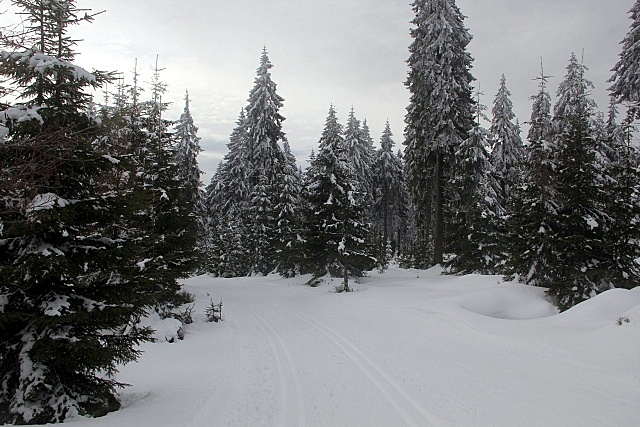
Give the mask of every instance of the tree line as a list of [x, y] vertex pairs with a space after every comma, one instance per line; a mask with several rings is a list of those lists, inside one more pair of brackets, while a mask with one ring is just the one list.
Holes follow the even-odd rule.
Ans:
[[[538, 93], [534, 95], [527, 144], [523, 143], [503, 75], [493, 103], [491, 125], [488, 131], [481, 126], [482, 107], [472, 88], [471, 57], [466, 48], [472, 38], [463, 23], [464, 17], [455, 3], [447, 0], [416, 0], [409, 60], [410, 71], [406, 84], [412, 96], [406, 115], [405, 143], [406, 179], [416, 213], [416, 260], [419, 265], [444, 264], [451, 273], [463, 274], [472, 272], [502, 274], [536, 286], [543, 286], [561, 309], [566, 309], [605, 290], [615, 287], [635, 287], [639, 282], [639, 248], [638, 147], [633, 142], [633, 121], [638, 118], [638, 74], [637, 49], [640, 3], [636, 2], [630, 12], [633, 23], [624, 41], [620, 59], [613, 69], [610, 107], [607, 115], [600, 113], [590, 95], [593, 85], [587, 78], [587, 68], [575, 54], [571, 54], [553, 106], [547, 88], [548, 78], [541, 69]], [[625, 107], [627, 114], [620, 124], [616, 119], [618, 105]]]
[[[392, 260], [404, 267], [426, 268], [440, 263], [448, 274], [499, 274], [535, 286], [545, 287], [562, 310], [613, 287], [635, 287], [640, 279], [638, 148], [633, 142], [633, 125], [638, 113], [636, 95], [628, 86], [635, 84], [638, 71], [633, 55], [638, 4], [631, 12], [634, 22], [612, 76], [611, 101], [607, 115], [600, 113], [590, 95], [593, 85], [587, 78], [588, 69], [575, 54], [571, 54], [553, 106], [547, 87], [548, 81], [541, 64], [538, 93], [534, 94], [528, 132], [524, 141], [503, 74], [488, 118], [478, 92], [473, 90], [472, 59], [466, 48], [471, 39], [459, 8], [448, 0], [415, 1], [407, 84], [411, 97], [406, 116], [404, 150], [394, 154], [392, 132], [387, 124], [376, 150], [366, 122], [359, 122], [352, 107], [344, 127], [339, 123], [335, 107], [331, 106], [317, 147], [304, 171], [297, 168], [281, 124], [284, 119], [279, 112], [283, 99], [277, 95], [266, 48], [246, 107], [242, 109], [228, 146], [229, 150], [207, 188], [205, 200], [210, 230], [205, 271], [223, 277], [278, 272], [286, 277], [301, 273], [312, 273], [314, 278], [327, 274], [344, 278], [343, 289], [349, 290], [348, 280], [376, 267], [383, 270]], [[617, 118], [620, 103], [628, 113], [619, 124]]]
[[329, 274], [345, 277], [344, 287], [348, 290], [348, 279], [374, 267], [386, 265], [393, 256], [403, 252], [408, 200], [404, 183], [401, 157], [393, 152], [394, 141], [388, 122], [381, 140], [382, 148], [376, 150], [366, 122], [359, 122], [352, 108], [346, 126], [339, 123], [334, 105], [330, 107], [316, 153], [312, 154], [307, 171], [300, 170], [282, 128], [283, 118], [279, 111], [284, 100], [278, 95], [270, 71], [272, 66], [265, 48], [246, 107], [241, 110], [236, 126], [231, 135], [227, 153], [206, 189], [205, 203], [207, 212], [209, 238], [207, 242], [205, 270], [214, 275], [229, 277], [277, 272], [286, 277], [302, 273], [313, 273], [316, 277]]

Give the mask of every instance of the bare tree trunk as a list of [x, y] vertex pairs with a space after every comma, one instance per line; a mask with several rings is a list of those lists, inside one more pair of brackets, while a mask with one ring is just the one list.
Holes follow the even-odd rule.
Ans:
[[349, 283], [349, 273], [346, 265], [343, 265], [343, 278], [344, 276], [343, 286], [344, 292], [350, 292]]
[[444, 237], [444, 199], [443, 178], [443, 155], [442, 151], [438, 151], [436, 155], [435, 180], [434, 190], [435, 192], [435, 219], [434, 242], [434, 264], [441, 264], [443, 261]]

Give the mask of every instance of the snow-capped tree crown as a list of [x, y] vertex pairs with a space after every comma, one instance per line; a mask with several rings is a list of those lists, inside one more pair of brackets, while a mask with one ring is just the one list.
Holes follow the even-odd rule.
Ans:
[[273, 67], [265, 47], [262, 53], [254, 84], [249, 96], [246, 111], [246, 124], [249, 141], [252, 147], [253, 154], [257, 160], [269, 156], [268, 151], [276, 149], [278, 143], [285, 139], [285, 135], [282, 130], [282, 122], [286, 119], [278, 112], [283, 105], [284, 99], [276, 93], [276, 83], [272, 80], [270, 71]]
[[387, 120], [381, 138], [380, 143], [382, 151], [387, 152], [392, 152], [395, 143], [393, 140], [393, 134], [390, 125], [389, 120]]
[[495, 97], [492, 110], [492, 119], [491, 126], [489, 130], [490, 137], [493, 148], [491, 155], [491, 159], [504, 193], [504, 197], [508, 198], [512, 188], [519, 177], [519, 173], [518, 169], [524, 158], [524, 152], [522, 140], [520, 136], [520, 129], [518, 124], [513, 122], [514, 116], [512, 103], [510, 99], [511, 94], [506, 86], [506, 80], [503, 73], [500, 82], [499, 89]]
[[412, 5], [416, 15], [412, 23], [416, 27], [411, 29], [411, 35], [414, 40], [409, 49], [410, 55], [408, 62], [411, 67], [406, 84], [412, 94], [407, 116], [407, 125], [417, 130], [424, 137], [428, 132], [437, 138], [442, 136], [443, 140], [433, 142], [437, 144], [451, 144], [452, 136], [457, 135], [461, 138], [466, 138], [466, 133], [472, 127], [471, 96], [471, 82], [473, 78], [469, 72], [473, 59], [466, 49], [472, 38], [463, 23], [464, 17], [453, 0], [415, 0]]
[[193, 184], [197, 188], [200, 184], [200, 178], [201, 172], [198, 166], [197, 156], [202, 150], [199, 143], [200, 139], [197, 135], [198, 128], [195, 126], [190, 109], [189, 95], [188, 90], [185, 95], [185, 105], [184, 110], [176, 124], [175, 129], [175, 137], [178, 145], [177, 150], [177, 160], [180, 170], [181, 180], [187, 181]]
[[589, 97], [591, 92], [594, 87], [593, 83], [585, 78], [585, 73], [588, 69], [585, 65], [580, 62], [573, 52], [566, 68], [566, 74], [563, 80], [558, 87], [557, 92], [557, 99], [554, 108], [554, 119], [560, 127], [556, 129], [556, 132], [563, 132], [563, 127], [562, 123], [567, 119], [577, 114], [586, 116], [595, 111], [597, 107], [595, 101]]
[[539, 82], [539, 92], [529, 98], [533, 101], [532, 110], [529, 123], [530, 127], [527, 136], [527, 140], [532, 144], [542, 144], [545, 142], [549, 143], [551, 134], [551, 98], [547, 88], [548, 76], [544, 75], [544, 70], [541, 65], [541, 74], [537, 79]]
[[608, 81], [613, 83], [609, 89], [616, 102], [620, 103], [623, 102], [628, 104], [632, 116], [640, 116], [640, 72], [640, 0], [636, 1], [629, 12], [632, 23], [628, 32], [622, 42], [622, 49], [619, 56], [620, 58], [612, 70], [614, 74]]

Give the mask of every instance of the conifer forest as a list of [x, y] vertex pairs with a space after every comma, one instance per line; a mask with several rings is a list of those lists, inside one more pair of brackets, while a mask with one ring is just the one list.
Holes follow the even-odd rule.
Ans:
[[[509, 88], [521, 84], [502, 75], [493, 96], [485, 96], [474, 86], [473, 59], [468, 49], [473, 29], [465, 28], [465, 16], [454, 0], [414, 0], [407, 59], [405, 129], [392, 129], [388, 120], [381, 135], [372, 135], [368, 122], [352, 106], [341, 122], [336, 105], [329, 105], [317, 143], [307, 159], [295, 158], [281, 111], [286, 100], [278, 94], [267, 47], [257, 46], [255, 79], [228, 139], [226, 153], [208, 182], [204, 182], [197, 158], [202, 150], [189, 92], [185, 92], [183, 113], [170, 118], [163, 97], [168, 90], [157, 62], [150, 82], [141, 78], [138, 64], [129, 72], [87, 70], [75, 64], [79, 41], [70, 36], [71, 29], [101, 19], [101, 12], [78, 8], [77, 0], [9, 0], [18, 11], [15, 25], [0, 30], [0, 424], [55, 424], [78, 416], [101, 417], [122, 407], [117, 393], [125, 384], [115, 378], [120, 367], [140, 359], [140, 345], [154, 340], [154, 331], [140, 320], [151, 313], [185, 323], [194, 297], [182, 287], [183, 280], [195, 276], [230, 278], [278, 276], [289, 279], [304, 276], [304, 284], [314, 287], [327, 277], [335, 278], [335, 293], [346, 293], [373, 271], [382, 275], [390, 268], [425, 270], [439, 265], [447, 276], [494, 275], [539, 289], [562, 312], [613, 288], [633, 289], [640, 284], [640, 151], [636, 126], [640, 117], [640, 0], [629, 11], [628, 31], [609, 79], [610, 104], [601, 111], [591, 96], [594, 86], [579, 52], [567, 52], [566, 70], [553, 70], [560, 85], [551, 95], [547, 68], [530, 71], [539, 89], [530, 96], [530, 117], [516, 118]], [[210, 311], [222, 310], [212, 295]]]

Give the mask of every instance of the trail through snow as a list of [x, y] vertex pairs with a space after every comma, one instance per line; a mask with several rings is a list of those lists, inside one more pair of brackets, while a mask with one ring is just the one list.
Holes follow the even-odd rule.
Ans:
[[[186, 289], [196, 295], [195, 322], [187, 327], [184, 341], [143, 345], [145, 353], [137, 363], [124, 366], [116, 379], [133, 385], [122, 392], [123, 409], [100, 419], [74, 419], [70, 424], [77, 427], [120, 426], [463, 426], [639, 426], [640, 418], [640, 290], [612, 290], [560, 315], [539, 289], [502, 281], [496, 276], [441, 276], [439, 268], [425, 271], [391, 269], [383, 275], [373, 273], [354, 286], [356, 292], [336, 295], [332, 282], [313, 289], [302, 285], [309, 278], [282, 279], [276, 276], [229, 279], [216, 279], [203, 276], [186, 281]], [[223, 301], [223, 322], [215, 324], [205, 322], [204, 309], [211, 299]]]

